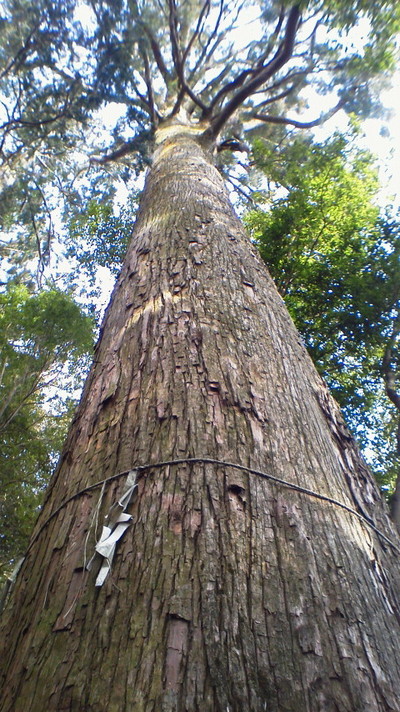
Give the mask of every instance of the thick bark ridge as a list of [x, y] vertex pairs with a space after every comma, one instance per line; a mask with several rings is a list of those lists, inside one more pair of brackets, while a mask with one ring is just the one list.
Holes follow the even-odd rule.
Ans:
[[[398, 555], [355, 517], [331, 505], [226, 467], [199, 463], [154, 469], [143, 474], [130, 511], [134, 519], [118, 546], [110, 577], [100, 589], [94, 586], [96, 572], [84, 571], [84, 561], [93, 553], [95, 520], [100, 523], [124, 488], [124, 476], [107, 486], [98, 512], [99, 489], [75, 498], [49, 523], [29, 552], [4, 617], [4, 676], [1, 712], [187, 712], [378, 712], [399, 711], [400, 647]], [[212, 457], [250, 466], [343, 501], [371, 517], [390, 537], [396, 538], [378, 491], [364, 465], [334, 403], [308, 357], [279, 296], [232, 208], [224, 185], [198, 130], [161, 128], [131, 247], [108, 309], [93, 368], [42, 513], [38, 526], [68, 497], [89, 484], [145, 463], [185, 457]]]

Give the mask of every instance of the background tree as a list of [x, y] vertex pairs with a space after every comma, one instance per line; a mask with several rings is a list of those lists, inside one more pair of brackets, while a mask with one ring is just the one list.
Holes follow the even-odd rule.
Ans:
[[391, 272], [393, 288], [393, 307], [391, 311], [391, 327], [386, 337], [381, 367], [385, 388], [385, 393], [392, 406], [392, 416], [388, 424], [388, 429], [391, 435], [393, 444], [392, 449], [392, 458], [395, 485], [392, 503], [392, 515], [398, 527], [400, 522], [400, 414], [399, 390], [398, 386], [400, 374], [399, 353], [399, 286], [400, 282], [398, 273], [400, 252], [399, 237], [399, 224], [398, 220], [387, 220], [383, 226], [383, 231], [388, 243], [393, 266]]
[[[53, 289], [31, 294], [25, 286], [11, 284], [0, 297], [0, 456], [1, 460], [0, 537], [0, 577], [7, 575], [24, 552], [51, 472], [65, 436], [67, 427], [72, 414], [74, 389], [81, 384], [81, 372], [92, 346], [92, 322], [79, 308], [69, 296]], [[68, 395], [71, 402], [63, 402]]]
[[[132, 240], [106, 316], [90, 376], [3, 620], [2, 635], [4, 678], [2, 705], [4, 712], [43, 710], [210, 710], [311, 710], [396, 709], [400, 632], [397, 621], [399, 565], [395, 537], [382, 500], [337, 409], [300, 342], [282, 302], [232, 209], [212, 156], [243, 119], [286, 125], [285, 105], [301, 98], [296, 78], [318, 74], [322, 91], [337, 86], [337, 105], [366, 110], [367, 78], [392, 63], [392, 26], [381, 23], [399, 9], [390, 3], [378, 9], [365, 4], [319, 3], [291, 7], [272, 3], [262, 11], [258, 37], [237, 57], [232, 53], [233, 31], [252, 7], [247, 3], [175, 3], [92, 3], [92, 22], [79, 27], [73, 11], [62, 20], [68, 36], [64, 57], [71, 58], [70, 78], [84, 71], [85, 89], [79, 97], [107, 97], [135, 107], [132, 135], [118, 135], [106, 155], [90, 157], [94, 172], [118, 159], [144, 161], [149, 130], [153, 134], [155, 149]], [[364, 13], [371, 39], [361, 53], [346, 55], [344, 42], [327, 40], [321, 21], [348, 33]], [[87, 569], [97, 539], [96, 522], [107, 522], [115, 537], [129, 526], [112, 566], [104, 539]], [[96, 113], [88, 111], [83, 135], [90, 151], [90, 124]], [[57, 60], [45, 69], [52, 75], [58, 71]], [[118, 501], [125, 517], [114, 520]], [[72, 205], [78, 193], [65, 190]]]
[[71, 288], [64, 294], [66, 279], [60, 280], [53, 253], [59, 250], [57, 227], [60, 223], [60, 198], [71, 180], [71, 166], [66, 158], [85, 122], [85, 101], [94, 106], [94, 97], [89, 101], [83, 88], [78, 86], [68, 74], [67, 65], [75, 50], [69, 40], [68, 17], [74, 12], [74, 3], [53, 4], [49, 2], [33, 4], [18, 1], [4, 4], [1, 9], [0, 76], [0, 161], [2, 166], [0, 184], [1, 317], [0, 352], [1, 512], [0, 578], [8, 574], [24, 551], [43, 496], [43, 492], [58, 456], [76, 401], [77, 393], [87, 368], [93, 340], [93, 323], [72, 297]]
[[118, 215], [115, 214], [115, 208], [111, 202], [100, 202], [96, 199], [92, 199], [75, 212], [69, 222], [65, 242], [66, 253], [70, 270], [64, 278], [70, 290], [86, 303], [92, 314], [99, 320], [104, 310], [104, 295], [109, 296], [105, 287], [104, 282], [111, 284], [121, 269], [132, 234], [139, 196], [138, 192], [133, 192], [127, 206], [118, 211]]
[[[311, 138], [299, 137], [276, 152], [261, 140], [254, 142], [254, 161], [271, 181], [271, 190], [259, 196], [261, 210], [255, 210], [247, 216], [247, 223], [315, 363], [344, 411], [347, 421], [363, 446], [365, 454], [382, 486], [394, 493], [398, 474], [395, 399], [386, 402], [384, 370], [388, 352], [397, 341], [393, 331], [398, 311], [398, 286], [400, 279], [399, 244], [396, 221], [381, 218], [374, 200], [377, 193], [377, 176], [373, 166], [373, 157], [364, 151], [356, 150], [350, 136], [337, 135], [322, 143], [314, 143]], [[390, 378], [396, 383], [396, 355], [393, 351]], [[397, 511], [394, 499], [393, 514]]]

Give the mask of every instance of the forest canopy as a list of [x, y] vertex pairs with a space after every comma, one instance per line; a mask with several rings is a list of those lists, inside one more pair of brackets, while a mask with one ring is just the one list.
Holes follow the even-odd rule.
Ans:
[[[396, 65], [396, 35], [400, 26], [399, 4], [392, 0], [382, 3], [314, 0], [293, 5], [286, 2], [228, 2], [224, 0], [143, 2], [122, 0], [85, 2], [40, 0], [34, 4], [18, 0], [6, 1], [1, 15], [1, 96], [0, 157], [2, 169], [0, 228], [14, 231], [7, 256], [35, 256], [42, 272], [49, 260], [55, 237], [55, 217], [64, 207], [71, 215], [86, 197], [112, 198], [118, 180], [127, 181], [145, 169], [151, 154], [152, 132], [160, 122], [185, 110], [192, 121], [203, 121], [220, 144], [232, 137], [243, 138], [274, 129], [276, 139], [289, 127], [311, 127], [340, 110], [362, 117], [375, 116], [381, 109], [379, 93]], [[309, 99], [309, 89], [321, 97], [322, 112], [316, 111], [313, 121], [302, 122], [301, 115]], [[11, 243], [16, 251], [10, 254]]]

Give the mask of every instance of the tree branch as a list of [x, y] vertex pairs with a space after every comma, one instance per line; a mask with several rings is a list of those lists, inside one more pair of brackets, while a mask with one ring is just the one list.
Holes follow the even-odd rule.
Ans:
[[151, 49], [157, 66], [167, 88], [168, 90], [172, 77], [163, 58], [161, 50], [159, 45], [155, 39], [151, 31], [146, 24], [139, 20], [140, 24], [143, 29], [149, 40]]
[[190, 52], [193, 45], [197, 38], [201, 35], [202, 31], [202, 25], [204, 18], [208, 16], [210, 9], [210, 0], [205, 0], [204, 4], [199, 15], [196, 27], [183, 53], [183, 62], [185, 62]]
[[[293, 84], [286, 90], [284, 90], [279, 94], [260, 102], [259, 104], [255, 105], [254, 109], [259, 109], [272, 103], [284, 97], [290, 93], [301, 84], [302, 80], [315, 68], [310, 68], [302, 70], [298, 70], [291, 72], [287, 75], [274, 83], [268, 87], [268, 91], [270, 94], [274, 91], [285, 85], [289, 82]], [[254, 93], [259, 93], [265, 95], [265, 90], [262, 89]]]
[[322, 114], [315, 120], [307, 122], [303, 122], [285, 117], [281, 117], [263, 114], [251, 113], [249, 117], [260, 121], [266, 123], [289, 125], [296, 128], [309, 129], [319, 125], [323, 123], [333, 116], [338, 111], [346, 104], [345, 99], [341, 99], [336, 106], [329, 111]]
[[90, 164], [95, 163], [100, 165], [104, 165], [112, 161], [115, 161], [136, 150], [137, 148], [136, 144], [132, 141], [130, 142], [126, 142], [124, 143], [113, 151], [99, 158], [94, 157], [90, 158]]
[[213, 87], [219, 86], [229, 72], [231, 68], [230, 66], [225, 64], [221, 72], [207, 83], [204, 87], [200, 90], [203, 95], [203, 93], [207, 94], [207, 92], [212, 91]]
[[298, 85], [299, 84], [294, 84], [288, 88], [280, 93], [273, 96], [266, 100], [265, 100], [255, 107], [255, 109], [260, 109], [263, 107], [267, 106], [287, 97], [288, 96], [295, 90]]
[[3, 79], [11, 70], [16, 64], [17, 70], [25, 60], [30, 48], [32, 38], [39, 28], [40, 26], [40, 22], [34, 26], [32, 30], [28, 35], [24, 43], [13, 58], [1, 73], [0, 75], [0, 79]]
[[272, 51], [279, 36], [283, 23], [285, 15], [285, 7], [281, 6], [279, 15], [277, 23], [275, 29], [270, 38], [268, 42], [267, 48], [263, 55], [259, 59], [257, 63], [257, 68], [262, 68], [265, 62], [269, 55]]
[[177, 20], [175, 0], [169, 0], [168, 4], [170, 9], [169, 22], [172, 54], [174, 65], [180, 84], [180, 90], [176, 101], [172, 111], [172, 115], [176, 114], [179, 110], [185, 94], [187, 94], [194, 103], [200, 107], [204, 114], [207, 112], [207, 107], [188, 85], [185, 80], [184, 71], [184, 58], [181, 53], [178, 41], [177, 32]]
[[[136, 1], [132, 1], [132, 9], [135, 20], [139, 26], [140, 26], [150, 42], [150, 46], [157, 66], [160, 73], [168, 90], [172, 77], [165, 62], [159, 45], [148, 25], [142, 20], [140, 11]], [[95, 4], [93, 0], [91, 4]]]
[[[233, 91], [243, 85], [244, 81], [251, 75], [257, 74], [263, 67], [263, 63], [274, 46], [277, 37], [275, 36], [283, 21], [283, 15], [277, 26], [273, 36], [276, 39], [269, 43], [269, 47], [255, 67], [249, 67], [248, 69], [244, 70], [233, 80], [221, 88], [212, 101], [209, 109], [212, 111], [215, 107], [225, 95]], [[227, 70], [229, 71], [230, 67], [228, 64]], [[282, 8], [280, 13], [284, 12]]]
[[265, 66], [255, 73], [255, 76], [241, 88], [215, 118], [211, 123], [211, 132], [214, 137], [218, 134], [226, 122], [242, 103], [258, 89], [285, 64], [292, 57], [296, 34], [300, 18], [300, 7], [297, 5], [290, 10], [286, 27], [284, 39], [272, 60]]
[[246, 193], [239, 179], [225, 172], [223, 174], [225, 178], [232, 186], [233, 190], [234, 190], [252, 206], [256, 206], [255, 205], [254, 201], [250, 193]]
[[214, 26], [213, 30], [208, 38], [206, 43], [202, 50], [196, 63], [190, 75], [190, 82], [194, 76], [195, 77], [197, 70], [198, 72], [199, 67], [203, 65], [203, 62], [207, 62], [213, 54], [220, 41], [219, 37], [217, 39], [208, 55], [207, 53], [209, 48], [212, 43], [217, 35], [222, 18], [223, 14], [224, 6], [224, 0], [220, 0], [219, 12]]
[[63, 111], [53, 117], [45, 119], [40, 119], [33, 121], [29, 121], [22, 119], [11, 119], [10, 121], [6, 122], [0, 126], [0, 130], [4, 129], [8, 131], [12, 130], [12, 128], [18, 125], [24, 126], [31, 127], [39, 126], [48, 124], [53, 123], [59, 119], [68, 116], [66, 109], [63, 110]]
[[151, 76], [150, 66], [148, 56], [146, 51], [144, 48], [140, 50], [143, 59], [144, 69], [144, 76], [147, 89], [147, 104], [151, 120], [154, 127], [156, 127], [158, 123], [159, 117], [156, 110], [155, 105], [153, 88]]
[[[12, 117], [0, 126], [0, 130], [4, 130], [7, 132], [11, 131], [14, 126], [20, 126], [33, 127], [45, 125], [56, 122], [58, 120], [69, 116], [68, 112], [70, 104], [70, 93], [72, 90], [71, 88], [65, 97], [64, 105], [60, 112], [52, 117], [33, 120], [26, 120], [20, 117], [16, 118]], [[19, 98], [13, 112], [14, 114], [19, 105]]]
[[182, 74], [182, 59], [180, 50], [179, 46], [177, 28], [177, 20], [176, 7], [175, 0], [168, 0], [169, 16], [169, 25], [171, 48], [172, 57], [175, 70], [178, 77]]
[[233, 80], [221, 88], [219, 92], [215, 96], [210, 105], [210, 112], [214, 111], [213, 110], [224, 96], [229, 93], [242, 86], [250, 74], [254, 74], [257, 70], [251, 68], [244, 70]]

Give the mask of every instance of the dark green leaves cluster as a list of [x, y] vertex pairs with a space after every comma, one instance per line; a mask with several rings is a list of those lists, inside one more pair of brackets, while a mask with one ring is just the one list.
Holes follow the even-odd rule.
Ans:
[[266, 207], [249, 213], [247, 222], [263, 257], [316, 364], [342, 407], [351, 426], [364, 443], [366, 455], [385, 484], [393, 486], [396, 443], [394, 410], [385, 397], [382, 370], [382, 359], [399, 305], [400, 264], [399, 259], [400, 245], [397, 224], [381, 218], [374, 201], [378, 186], [372, 158], [368, 153], [355, 149], [349, 136], [335, 135], [324, 143], [315, 143], [309, 138], [298, 138], [278, 152], [270, 150], [259, 140], [254, 147], [255, 161], [276, 187], [272, 194], [259, 195], [259, 200]]
[[93, 342], [93, 328], [91, 320], [83, 314], [71, 297], [53, 289], [31, 294], [25, 286], [11, 284], [0, 297], [0, 554], [0, 577], [6, 571], [9, 563], [22, 553], [37, 513], [43, 490], [53, 468], [64, 437], [74, 401], [74, 389], [81, 387], [82, 373], [87, 369], [87, 358]]
[[75, 266], [69, 278], [69, 282], [75, 292], [79, 290], [95, 302], [100, 293], [100, 288], [98, 278], [99, 268], [106, 268], [109, 277], [114, 278], [118, 275], [132, 234], [136, 210], [137, 194], [133, 194], [128, 207], [123, 208], [118, 215], [114, 214], [112, 203], [100, 203], [94, 199], [90, 200], [86, 207], [70, 220], [68, 236], [66, 240], [67, 256]]

